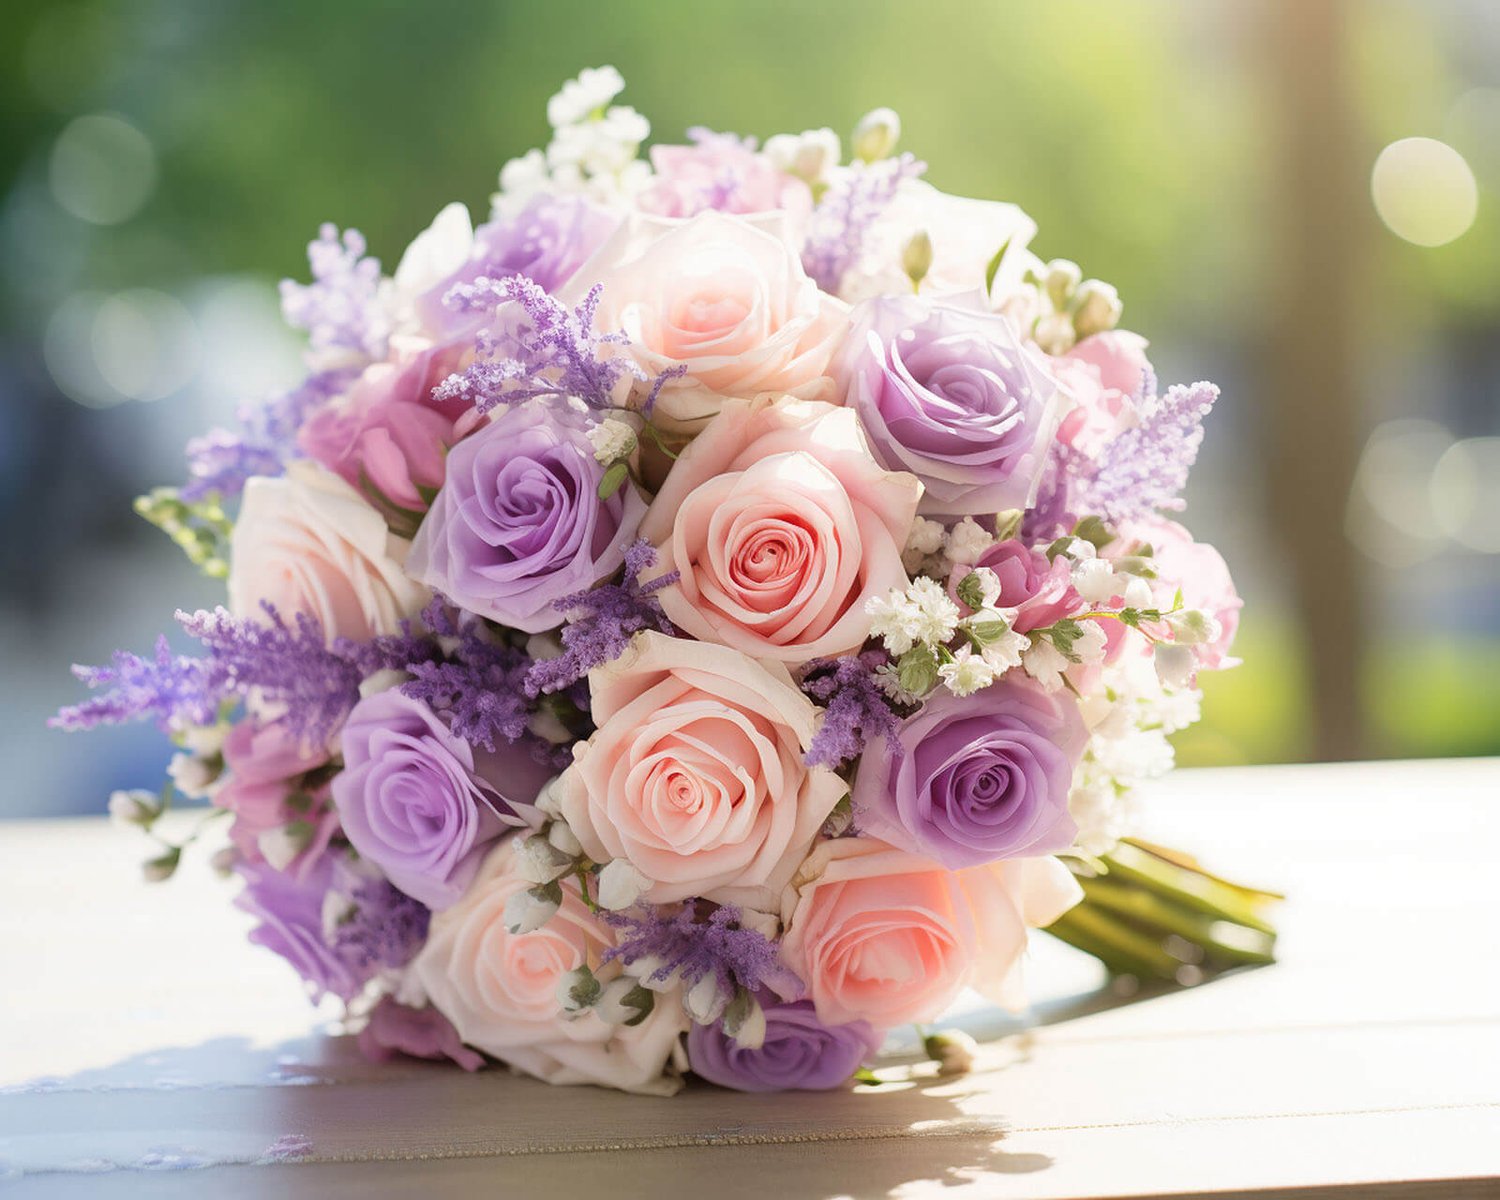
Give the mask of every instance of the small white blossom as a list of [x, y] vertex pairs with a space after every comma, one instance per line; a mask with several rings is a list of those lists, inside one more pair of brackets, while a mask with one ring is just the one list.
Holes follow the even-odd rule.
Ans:
[[655, 1003], [648, 991], [641, 991], [642, 985], [636, 980], [628, 976], [621, 976], [603, 985], [600, 995], [590, 1009], [606, 1023], [612, 1025], [621, 1025], [638, 1018]]
[[180, 731], [177, 736], [180, 743], [186, 750], [201, 757], [210, 758], [221, 753], [229, 728], [228, 723], [217, 723], [212, 725], [202, 726], [190, 726]]
[[1190, 646], [1159, 642], [1155, 645], [1153, 659], [1157, 674], [1164, 686], [1172, 688], [1186, 687], [1191, 683], [1196, 667], [1195, 658]]
[[635, 430], [625, 421], [612, 416], [590, 426], [586, 434], [594, 451], [594, 456], [599, 463], [606, 465], [626, 458], [635, 451], [638, 439]]
[[1061, 548], [1062, 553], [1076, 562], [1097, 558], [1097, 548], [1087, 539], [1070, 536]]
[[899, 142], [901, 131], [901, 122], [898, 114], [890, 108], [882, 107], [869, 111], [859, 121], [853, 134], [852, 149], [857, 157], [867, 163], [878, 161], [890, 156]]
[[581, 843], [566, 822], [562, 820], [554, 820], [547, 829], [547, 840], [559, 852], [571, 859], [578, 859], [583, 853]]
[[533, 884], [545, 884], [562, 876], [573, 866], [576, 856], [566, 854], [553, 845], [549, 837], [542, 834], [534, 834], [519, 840], [517, 848], [518, 873]]
[[584, 965], [562, 975], [559, 979], [556, 992], [558, 1003], [565, 1014], [577, 1015], [591, 1008], [602, 996], [603, 988], [588, 966]]
[[717, 1021], [728, 1005], [729, 998], [719, 984], [718, 978], [712, 971], [701, 977], [687, 992], [683, 1001], [685, 1010], [695, 1023], [705, 1025]]
[[1036, 321], [1033, 337], [1037, 344], [1045, 353], [1055, 356], [1066, 353], [1075, 344], [1076, 336], [1072, 321], [1066, 313], [1051, 312], [1043, 315]]
[[544, 783], [533, 802], [538, 811], [555, 820], [561, 819], [562, 815], [557, 785], [561, 777], [556, 776]]
[[871, 618], [871, 636], [881, 639], [889, 653], [898, 657], [913, 647], [916, 636], [916, 621], [914, 609], [905, 595], [898, 590], [893, 589], [887, 597], [872, 596], [866, 602], [865, 611]]
[[962, 647], [955, 653], [953, 661], [940, 664], [937, 673], [952, 693], [958, 696], [967, 696], [990, 685], [994, 681], [995, 671], [984, 658], [974, 654], [969, 647]]
[[914, 521], [903, 551], [903, 564], [910, 575], [917, 573], [926, 559], [941, 554], [946, 532], [942, 523], [918, 516]]
[[158, 856], [143, 862], [141, 867], [143, 879], [150, 883], [163, 882], [172, 877], [180, 860], [180, 851], [174, 847]]
[[1154, 597], [1149, 583], [1139, 576], [1131, 576], [1126, 586], [1123, 596], [1124, 607], [1136, 609], [1147, 609], [1153, 606]]
[[[1022, 665], [1024, 655], [1030, 646], [1029, 637], [1010, 628], [1000, 638], [985, 643], [981, 652], [983, 659], [997, 676], [1012, 668]], [[1014, 616], [1014, 610], [988, 611], [976, 614], [972, 621], [982, 621], [987, 619], [1008, 619], [1007, 614]]]
[[257, 848], [268, 864], [278, 871], [284, 871], [310, 844], [312, 836], [312, 826], [306, 822], [295, 822], [271, 828], [260, 833], [256, 839]]
[[509, 932], [517, 935], [531, 932], [544, 926], [558, 910], [559, 902], [536, 894], [534, 888], [513, 893], [507, 900], [502, 916], [503, 923]]
[[321, 925], [325, 940], [332, 942], [338, 928], [353, 916], [357, 907], [349, 896], [331, 887], [324, 895], [321, 907]]
[[151, 824], [160, 813], [157, 798], [151, 793], [143, 789], [113, 791], [108, 800], [108, 812], [111, 819], [121, 825], [147, 826]]
[[527, 727], [528, 731], [545, 741], [555, 745], [569, 745], [576, 739], [574, 734], [550, 708], [538, 708], [528, 716]]
[[651, 885], [651, 881], [628, 861], [624, 859], [614, 859], [600, 870], [597, 881], [597, 900], [600, 906], [611, 911], [620, 911], [631, 907]]
[[763, 1009], [751, 993], [742, 989], [737, 993], [723, 1014], [722, 1027], [725, 1034], [732, 1038], [741, 1049], [758, 1050], [764, 1045], [766, 1030], [766, 1021]]
[[398, 687], [412, 678], [410, 674], [404, 671], [393, 669], [382, 669], [371, 674], [360, 682], [359, 691], [361, 698], [366, 698]]
[[961, 615], [959, 609], [939, 582], [927, 577], [919, 577], [911, 582], [906, 593], [908, 600], [914, 611], [916, 634], [914, 640], [933, 645], [945, 643], [952, 638]]
[[1211, 643], [1217, 641], [1221, 635], [1222, 630], [1219, 622], [1204, 611], [1195, 609], [1186, 609], [1168, 615], [1165, 619], [1172, 632], [1175, 643], [1185, 645]]
[[1031, 676], [1048, 692], [1054, 691], [1062, 686], [1063, 674], [1071, 664], [1067, 658], [1047, 638], [1037, 637], [1022, 655], [1022, 664], [1027, 673]]
[[767, 158], [781, 171], [801, 178], [810, 184], [823, 181], [831, 169], [839, 164], [841, 157], [841, 143], [838, 135], [830, 128], [824, 127], [799, 134], [777, 134], [767, 139], [764, 149]]
[[583, 69], [577, 77], [564, 83], [559, 91], [547, 103], [547, 116], [550, 126], [558, 128], [587, 120], [597, 111], [605, 108], [613, 98], [624, 90], [625, 82], [619, 71], [613, 66]]
[[1081, 597], [1092, 604], [1104, 604], [1124, 589], [1109, 560], [1097, 558], [1089, 558], [1075, 564], [1072, 570], [1072, 585]]
[[993, 609], [999, 600], [1002, 589], [998, 575], [992, 569], [985, 567], [976, 567], [970, 573], [976, 580], [980, 598], [979, 609]]
[[1108, 641], [1107, 634], [1099, 621], [1087, 621], [1082, 623], [1082, 632], [1075, 640], [1072, 646], [1072, 651], [1083, 664], [1093, 664], [1103, 661]]
[[177, 791], [191, 798], [203, 798], [209, 794], [220, 773], [219, 768], [194, 754], [179, 752], [169, 760], [167, 773]]
[[973, 565], [996, 541], [994, 534], [986, 530], [971, 517], [967, 516], [955, 524], [946, 539], [946, 556], [953, 565]]
[[899, 667], [894, 663], [884, 663], [872, 673], [872, 678], [883, 694], [896, 703], [906, 705], [916, 704], [921, 700], [920, 696], [907, 690], [901, 685]]
[[1080, 339], [1113, 329], [1118, 325], [1124, 309], [1114, 286], [1096, 279], [1088, 279], [1077, 287], [1074, 299], [1073, 323], [1076, 336]]
[[928, 1056], [938, 1064], [938, 1075], [943, 1076], [953, 1076], [965, 1074], [972, 1070], [978, 1051], [978, 1044], [972, 1036], [961, 1030], [953, 1029], [928, 1035], [924, 1040], [924, 1049]]
[[625, 967], [626, 973], [648, 989], [658, 992], [666, 992], [675, 987], [680, 977], [680, 970], [670, 971], [660, 978], [654, 978], [666, 965], [666, 961], [658, 956], [652, 955], [644, 955], [635, 959]]
[[227, 878], [232, 872], [239, 860], [239, 852], [235, 846], [225, 846], [214, 852], [209, 861], [210, 866], [219, 876]]

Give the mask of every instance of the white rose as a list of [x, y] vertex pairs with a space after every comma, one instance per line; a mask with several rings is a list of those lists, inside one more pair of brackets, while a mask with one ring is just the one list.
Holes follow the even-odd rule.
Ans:
[[231, 568], [228, 585], [230, 611], [236, 616], [264, 619], [263, 601], [271, 603], [289, 625], [300, 612], [317, 620], [329, 642], [340, 635], [360, 640], [397, 632], [402, 619], [416, 616], [429, 600], [429, 590], [407, 577], [402, 566], [409, 543], [390, 534], [382, 517], [340, 478], [313, 462], [294, 462], [285, 477], [250, 479], [231, 541]]

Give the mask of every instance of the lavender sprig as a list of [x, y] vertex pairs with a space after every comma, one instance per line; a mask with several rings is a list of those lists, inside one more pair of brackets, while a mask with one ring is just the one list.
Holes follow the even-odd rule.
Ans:
[[368, 978], [382, 968], [398, 969], [410, 962], [426, 941], [431, 914], [424, 905], [401, 892], [386, 880], [373, 878], [346, 882], [350, 911], [336, 927], [330, 940], [333, 952], [362, 978]]
[[365, 643], [342, 637], [327, 645], [319, 622], [303, 612], [289, 625], [271, 604], [265, 604], [266, 622], [234, 617], [224, 609], [176, 614], [181, 627], [205, 647], [203, 657], [173, 656], [165, 638], [159, 639], [154, 659], [117, 651], [109, 667], [74, 666], [74, 675], [91, 688], [109, 690], [78, 705], [63, 708], [48, 724], [71, 731], [153, 717], [164, 730], [212, 723], [223, 703], [254, 691], [270, 703], [284, 706], [288, 730], [311, 743], [327, 742], [359, 698], [360, 682], [382, 669], [404, 670], [434, 658], [437, 645], [406, 627], [401, 634], [379, 636]]
[[898, 747], [899, 718], [888, 697], [875, 679], [874, 672], [888, 660], [878, 651], [832, 659], [819, 659], [810, 664], [802, 683], [802, 690], [825, 706], [822, 722], [810, 744], [804, 760], [808, 766], [835, 768], [858, 757], [872, 740], [883, 738], [892, 751]]
[[1220, 393], [1218, 387], [1206, 382], [1170, 387], [1164, 396], [1156, 397], [1149, 378], [1140, 403], [1140, 421], [1108, 442], [1095, 458], [1068, 452], [1061, 461], [1068, 480], [1069, 507], [1081, 513], [1093, 513], [1115, 525], [1160, 510], [1180, 510], [1184, 505], [1178, 494], [1185, 485], [1203, 438], [1203, 422]]
[[831, 185], [812, 215], [802, 251], [802, 261], [807, 274], [825, 291], [837, 294], [847, 272], [858, 262], [870, 229], [890, 204], [903, 181], [920, 177], [927, 165], [908, 153], [869, 164], [855, 163]]
[[382, 277], [379, 260], [366, 254], [366, 241], [358, 231], [350, 228], [341, 234], [333, 223], [322, 224], [318, 238], [308, 244], [308, 256], [313, 282], [305, 285], [289, 279], [280, 282], [283, 317], [291, 327], [308, 332], [310, 349], [316, 354], [341, 353], [378, 361], [386, 356], [391, 324], [381, 290]]
[[740, 911], [732, 906], [719, 907], [705, 920], [699, 921], [695, 904], [688, 902], [674, 916], [663, 916], [659, 907], [642, 906], [625, 913], [601, 912], [602, 918], [617, 930], [617, 944], [602, 953], [603, 962], [618, 960], [628, 966], [645, 959], [655, 965], [647, 980], [663, 983], [677, 975], [688, 990], [706, 976], [714, 976], [723, 995], [732, 995], [737, 986], [751, 992], [764, 988], [798, 995], [803, 985], [778, 959], [778, 944], [752, 929], [739, 927]]
[[654, 594], [678, 580], [678, 572], [669, 572], [645, 584], [639, 577], [656, 563], [656, 550], [644, 539], [639, 539], [627, 549], [622, 580], [572, 594], [555, 602], [555, 609], [574, 618], [560, 632], [565, 653], [555, 658], [537, 661], [525, 675], [525, 693], [531, 697], [561, 691], [587, 676], [589, 671], [620, 656], [636, 633], [647, 628], [670, 634], [672, 627]]

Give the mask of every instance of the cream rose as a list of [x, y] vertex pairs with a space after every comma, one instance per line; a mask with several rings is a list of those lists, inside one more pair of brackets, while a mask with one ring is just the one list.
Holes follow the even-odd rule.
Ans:
[[747, 218], [709, 211], [682, 221], [636, 214], [580, 271], [563, 297], [576, 304], [591, 283], [602, 283], [602, 297], [595, 324], [602, 330], [623, 330], [631, 341], [625, 351], [651, 378], [680, 365], [686, 373], [665, 386], [652, 412], [653, 422], [670, 433], [691, 436], [717, 413], [725, 397], [774, 392], [820, 397], [832, 390], [826, 369], [848, 326], [846, 305], [822, 292], [807, 275], [785, 235], [783, 213]]
[[694, 896], [755, 908], [774, 908], [825, 820], [847, 788], [829, 769], [805, 767], [804, 757], [816, 725], [817, 711], [780, 664], [756, 662], [729, 648], [646, 632], [618, 659], [590, 673], [591, 714], [599, 729], [574, 749], [575, 761], [556, 785], [562, 812], [587, 855], [597, 863], [625, 859], [651, 882], [642, 899], [665, 904]]
[[867, 639], [871, 622], [864, 603], [908, 583], [901, 558], [922, 490], [914, 475], [884, 470], [872, 457], [853, 411], [818, 402], [763, 398], [731, 401], [678, 459], [641, 525], [641, 534], [660, 547], [662, 571], [679, 570], [680, 580], [658, 594], [666, 614], [690, 636], [792, 664], [851, 652]]
[[637, 1026], [610, 1025], [590, 1011], [566, 1020], [557, 997], [562, 976], [585, 964], [605, 980], [620, 972], [617, 967], [600, 967], [602, 952], [613, 943], [611, 931], [589, 912], [571, 881], [563, 885], [563, 901], [557, 913], [539, 929], [523, 934], [510, 934], [503, 920], [506, 903], [511, 896], [535, 885], [520, 873], [514, 837], [493, 849], [459, 903], [433, 916], [428, 941], [410, 969], [433, 1005], [452, 1023], [462, 1041], [550, 1084], [599, 1084], [637, 1093], [670, 1095], [680, 1088], [680, 1078], [666, 1070], [677, 1054], [678, 1039], [687, 1024], [678, 996], [663, 994], [650, 1014]]
[[821, 1021], [837, 1024], [862, 1019], [881, 1029], [936, 1019], [968, 986], [993, 1001], [1015, 1008], [1020, 1002], [1017, 969], [1029, 928], [1047, 925], [1081, 898], [1081, 890], [1066, 868], [1054, 858], [1017, 859], [951, 872], [926, 859], [864, 836], [826, 841], [816, 848], [783, 896], [783, 960], [803, 980]]
[[429, 600], [429, 590], [407, 577], [403, 565], [409, 543], [390, 534], [382, 517], [347, 483], [315, 462], [298, 461], [280, 478], [255, 477], [249, 481], [232, 537], [228, 594], [231, 613], [241, 617], [264, 617], [262, 602], [270, 602], [286, 621], [303, 612], [317, 620], [328, 640], [343, 636], [365, 641], [375, 635], [396, 633], [401, 620], [416, 615]]

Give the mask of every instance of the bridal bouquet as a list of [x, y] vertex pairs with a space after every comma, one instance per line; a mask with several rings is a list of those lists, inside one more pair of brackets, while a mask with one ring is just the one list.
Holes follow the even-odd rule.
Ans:
[[[1220, 556], [1171, 519], [1217, 389], [1204, 383], [1158, 390], [1141, 336], [1121, 330], [1115, 289], [1026, 249], [1036, 227], [1016, 206], [942, 194], [898, 145], [897, 115], [875, 110], [856, 129], [849, 163], [830, 129], [755, 140], [702, 130], [638, 156], [649, 129], [610, 68], [586, 71], [548, 103], [551, 144], [506, 165], [485, 224], [450, 204], [385, 275], [357, 233], [325, 227], [310, 249], [312, 282], [281, 285], [286, 319], [309, 336], [307, 379], [189, 446], [189, 482], [142, 497], [137, 507], [228, 588], [227, 607], [177, 617], [201, 652], [130, 655], [76, 673], [98, 694], [55, 718], [64, 729], [151, 716], [181, 745], [163, 793], [117, 792], [110, 809], [159, 840], [146, 875], [167, 878], [183, 855], [157, 822], [176, 791], [231, 819], [215, 865], [239, 878], [255, 941], [287, 959], [315, 998], [338, 997], [372, 1056], [450, 1057], [470, 1070], [493, 1059], [545, 1080], [669, 1094], [688, 1072], [733, 1089], [830, 1088], [855, 1077], [893, 1027], [937, 1020], [966, 988], [1014, 1007], [1028, 929], [1044, 926], [1140, 978], [1264, 958], [1269, 946], [1221, 935], [1227, 918], [1256, 933], [1252, 898], [1169, 852], [1127, 841], [1135, 785], [1171, 766], [1169, 735], [1197, 718], [1196, 674], [1227, 666], [1240, 603]], [[927, 1047], [946, 1067], [962, 1066], [962, 1041], [931, 1035]]]

